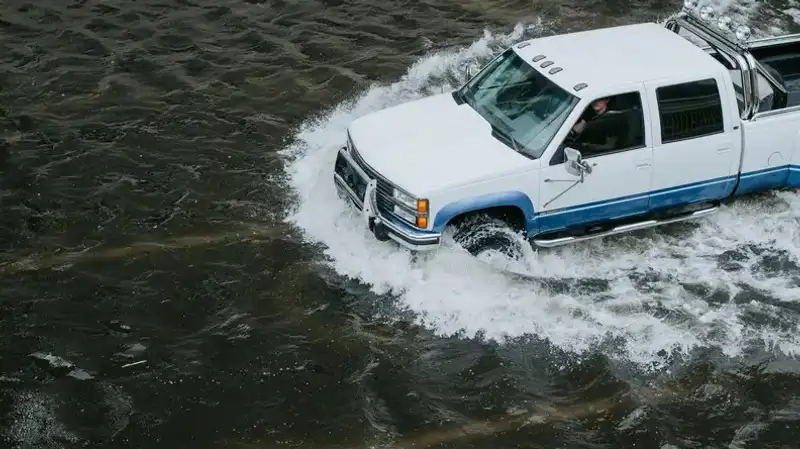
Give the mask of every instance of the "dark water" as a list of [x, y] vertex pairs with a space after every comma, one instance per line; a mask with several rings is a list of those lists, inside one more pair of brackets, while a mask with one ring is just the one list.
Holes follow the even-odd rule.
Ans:
[[[476, 42], [487, 28], [507, 32], [517, 23], [547, 22], [553, 31], [658, 19], [676, 10], [677, 2], [635, 1], [335, 1], [13, 1], [0, 5], [0, 351], [0, 448], [275, 448], [464, 447], [599, 448], [796, 448], [800, 439], [800, 363], [768, 347], [748, 350], [743, 359], [729, 359], [713, 349], [698, 351], [654, 374], [607, 356], [602, 350], [578, 358], [537, 336], [504, 344], [460, 336], [441, 337], [401, 312], [383, 320], [392, 300], [319, 264], [322, 249], [282, 219], [294, 202], [278, 151], [288, 146], [298, 125], [377, 83], [392, 83], [426, 53]], [[798, 273], [798, 252], [743, 246], [719, 256], [720, 264], [758, 259], [754, 270], [785, 279]], [[733, 298], [707, 291], [701, 281], [687, 288], [711, 302], [760, 303], [776, 308], [777, 326], [787, 333], [800, 332], [797, 303], [785, 303], [754, 287]], [[792, 31], [791, 5], [773, 3], [750, 19]], [[580, 287], [553, 279], [548, 288], [569, 292]], [[650, 278], [641, 275], [633, 280], [646, 288]]]

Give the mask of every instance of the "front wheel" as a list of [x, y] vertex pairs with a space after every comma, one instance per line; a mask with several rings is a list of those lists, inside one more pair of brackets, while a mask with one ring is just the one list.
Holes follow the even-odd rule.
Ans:
[[510, 258], [517, 259], [522, 255], [523, 251], [522, 237], [502, 219], [482, 215], [478, 215], [466, 219], [454, 227], [453, 240], [473, 256], [478, 256], [493, 251], [498, 252]]

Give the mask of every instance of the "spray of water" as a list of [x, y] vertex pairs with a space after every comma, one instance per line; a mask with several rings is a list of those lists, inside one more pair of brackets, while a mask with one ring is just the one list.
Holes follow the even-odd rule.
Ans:
[[419, 323], [442, 335], [461, 334], [496, 339], [535, 336], [563, 350], [578, 353], [596, 350], [600, 346], [623, 359], [653, 367], [667, 353], [685, 353], [697, 347], [715, 347], [729, 356], [741, 355], [752, 347], [792, 354], [800, 353], [800, 318], [797, 313], [800, 242], [797, 223], [800, 212], [800, 196], [792, 192], [779, 192], [725, 206], [716, 216], [697, 222], [553, 250], [538, 250], [521, 240], [521, 256], [513, 259], [498, 253], [475, 259], [449, 241], [438, 252], [418, 258], [392, 244], [374, 241], [350, 206], [337, 197], [332, 184], [332, 168], [337, 148], [342, 144], [346, 126], [358, 116], [451, 87], [463, 80], [461, 73], [466, 64], [481, 64], [506, 46], [520, 40], [538, 27], [518, 25], [508, 34], [487, 33], [468, 47], [423, 56], [397, 83], [372, 86], [357, 99], [341, 105], [320, 118], [307, 122], [297, 133], [293, 144], [283, 152], [292, 160], [285, 168], [298, 202], [286, 219], [303, 231], [308, 240], [323, 244], [329, 265], [340, 274], [372, 286], [375, 293], [396, 295], [400, 306], [412, 312]]

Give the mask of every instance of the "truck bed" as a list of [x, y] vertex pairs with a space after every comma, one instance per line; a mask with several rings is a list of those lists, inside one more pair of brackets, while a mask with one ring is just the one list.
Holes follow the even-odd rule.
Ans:
[[[800, 43], [788, 43], [752, 49], [751, 53], [777, 80], [783, 84], [787, 92], [787, 101], [786, 108], [800, 105]], [[728, 60], [712, 49], [707, 49], [710, 55], [718, 61], [730, 71], [736, 93], [739, 109], [741, 112], [744, 106], [743, 93], [739, 71], [735, 69]], [[759, 91], [763, 104], [759, 107], [759, 111], [770, 110], [773, 101], [768, 94], [773, 90], [765, 85]], [[766, 84], [766, 79], [761, 81]]]
[[781, 44], [751, 49], [751, 54], [762, 64], [772, 69], [779, 74], [788, 94], [787, 104], [786, 107], [790, 107], [800, 105], [800, 43], [796, 42]]

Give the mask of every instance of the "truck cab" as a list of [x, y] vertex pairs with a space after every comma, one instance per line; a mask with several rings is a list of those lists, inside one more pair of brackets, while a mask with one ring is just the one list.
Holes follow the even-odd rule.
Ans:
[[333, 174], [338, 193], [360, 210], [365, 224], [379, 240], [391, 239], [414, 251], [436, 248], [446, 230], [452, 228], [459, 243], [472, 253], [512, 242], [489, 229], [501, 226], [530, 238], [536, 246], [549, 247], [696, 218], [716, 212], [722, 200], [744, 193], [792, 185], [800, 123], [795, 108], [800, 99], [789, 83], [799, 78], [800, 35], [741, 43], [749, 37], [749, 30], [735, 27], [689, 1], [683, 11], [662, 24], [642, 23], [537, 38], [518, 43], [502, 52], [457, 90], [405, 103], [360, 117], [350, 124], [345, 145], [338, 152]]

